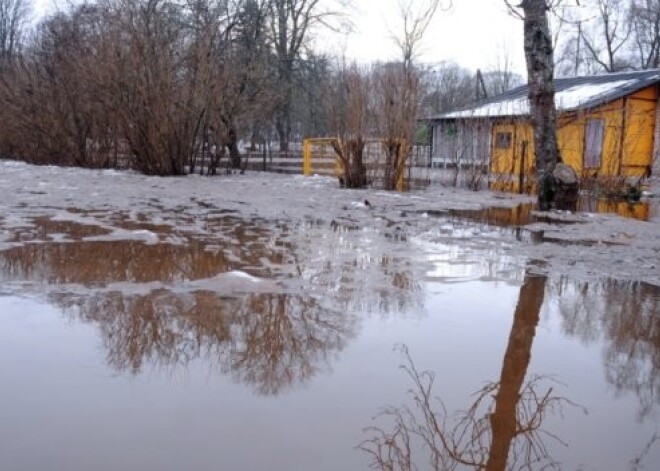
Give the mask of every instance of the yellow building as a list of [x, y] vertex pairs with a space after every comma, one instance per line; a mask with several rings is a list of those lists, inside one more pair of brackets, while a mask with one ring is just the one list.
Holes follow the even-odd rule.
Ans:
[[[576, 170], [584, 182], [596, 180], [619, 181], [638, 179], [651, 174], [659, 150], [660, 116], [658, 104], [660, 80], [660, 70], [651, 70], [582, 77], [556, 79], [556, 95], [558, 138], [562, 161]], [[522, 86], [500, 95], [480, 102], [471, 108], [434, 117], [433, 121], [432, 162], [461, 165], [479, 163], [489, 170], [491, 188], [512, 191], [530, 191], [534, 188], [535, 172], [534, 137], [530, 118], [527, 86]]]

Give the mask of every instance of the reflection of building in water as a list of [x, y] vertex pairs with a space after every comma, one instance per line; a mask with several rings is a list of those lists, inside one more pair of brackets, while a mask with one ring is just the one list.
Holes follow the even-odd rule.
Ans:
[[553, 291], [557, 297], [562, 319], [562, 328], [568, 335], [575, 336], [587, 343], [602, 341], [605, 345], [603, 355], [606, 379], [614, 388], [617, 393], [632, 392], [638, 398], [640, 406], [639, 412], [640, 418], [646, 417], [652, 410], [660, 404], [660, 287], [644, 283], [609, 280], [598, 282], [588, 282], [574, 283], [563, 278], [554, 284]]
[[617, 214], [623, 217], [647, 221], [653, 217], [652, 205], [648, 201], [637, 202], [633, 202], [617, 199], [595, 198], [580, 198], [578, 202], [578, 210], [584, 212]]

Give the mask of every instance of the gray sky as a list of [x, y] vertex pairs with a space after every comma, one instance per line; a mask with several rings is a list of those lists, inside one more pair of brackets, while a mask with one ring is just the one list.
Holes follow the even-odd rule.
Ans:
[[[510, 16], [507, 11], [503, 0], [454, 0], [453, 8], [449, 11], [438, 11], [430, 26], [421, 50], [420, 60], [427, 62], [453, 61], [471, 69], [481, 68], [486, 70], [497, 67], [507, 53], [517, 73], [525, 73], [525, 67], [523, 47], [522, 22]], [[339, 54], [344, 53], [349, 58], [367, 62], [375, 60], [387, 60], [397, 57], [397, 50], [391, 38], [399, 23], [398, 0], [353, 0], [354, 4], [353, 20], [355, 32], [347, 37], [335, 35], [328, 37], [323, 33], [319, 42], [324, 44], [326, 49]]]
[[[522, 22], [511, 17], [507, 12], [503, 0], [454, 0], [451, 11], [438, 11], [427, 32], [419, 59], [425, 62], [453, 61], [468, 68], [488, 70], [496, 68], [508, 56], [513, 65], [514, 70], [522, 74], [526, 71], [522, 42]], [[399, 24], [398, 5], [399, 0], [352, 0], [353, 7], [350, 13], [355, 31], [348, 36], [335, 33], [325, 32], [318, 35], [317, 48], [363, 62], [394, 59], [399, 55], [392, 39], [392, 32], [396, 32]], [[35, 13], [40, 14], [52, 8], [53, 0], [33, 0]]]

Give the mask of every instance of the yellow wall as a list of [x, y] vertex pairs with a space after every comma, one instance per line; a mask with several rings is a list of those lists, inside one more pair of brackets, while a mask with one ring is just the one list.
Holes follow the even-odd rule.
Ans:
[[[498, 175], [490, 188], [500, 191], [520, 192], [521, 175], [521, 169], [524, 163], [523, 191], [532, 192], [535, 181], [535, 160], [533, 130], [531, 123], [527, 121], [518, 120], [506, 121], [493, 125], [491, 174]], [[509, 148], [504, 149], [497, 146], [497, 134], [511, 132], [513, 137]]]
[[[582, 177], [640, 176], [651, 167], [653, 154], [656, 106], [658, 95], [657, 87], [652, 86], [626, 97], [609, 103], [587, 112], [576, 112], [564, 113], [558, 117], [558, 142], [563, 161], [575, 169]], [[492, 188], [510, 191], [518, 191], [522, 156], [522, 141], [528, 141], [525, 159], [525, 190], [529, 191], [533, 185], [533, 177], [535, 170], [532, 126], [530, 120], [510, 119], [493, 123], [491, 173], [495, 175], [495, 183]], [[600, 168], [584, 168], [585, 127], [588, 119], [602, 119], [604, 123], [604, 135]], [[513, 132], [511, 149], [498, 149], [495, 144], [497, 132]]]
[[[558, 138], [560, 151], [565, 162], [584, 176], [613, 176], [619, 174], [620, 161], [621, 137], [624, 124], [624, 111], [625, 101], [620, 99], [588, 112], [571, 113], [562, 115], [558, 120]], [[602, 151], [600, 168], [584, 168], [585, 126], [589, 119], [602, 119], [604, 123], [604, 137]]]
[[633, 95], [626, 101], [626, 132], [623, 145], [622, 174], [628, 175], [641, 176], [646, 173], [652, 162], [654, 142], [655, 118], [657, 94], [657, 89], [650, 88]]

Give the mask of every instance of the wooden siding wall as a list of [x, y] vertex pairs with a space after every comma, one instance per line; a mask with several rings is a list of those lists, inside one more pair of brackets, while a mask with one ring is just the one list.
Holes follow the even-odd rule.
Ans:
[[459, 165], [478, 163], [488, 164], [490, 152], [491, 123], [460, 121], [459, 122], [441, 123], [436, 124], [433, 129], [433, 151], [432, 156], [434, 164]]
[[[659, 98], [657, 86], [652, 86], [631, 95], [586, 112], [563, 113], [558, 119], [558, 141], [563, 161], [575, 169], [583, 178], [594, 177], [640, 177], [648, 174], [653, 164], [656, 124], [656, 110]], [[500, 119], [493, 124], [490, 170], [496, 183], [493, 188], [516, 192], [520, 190], [519, 181], [515, 176], [520, 174], [522, 162], [524, 161], [525, 185], [524, 192], [534, 188], [535, 160], [532, 125], [527, 119]], [[585, 167], [585, 132], [588, 120], [602, 120], [604, 129], [600, 165], [597, 169]], [[509, 151], [496, 148], [495, 144], [498, 132], [512, 132], [512, 145]], [[510, 174], [508, 179], [502, 177]]]

